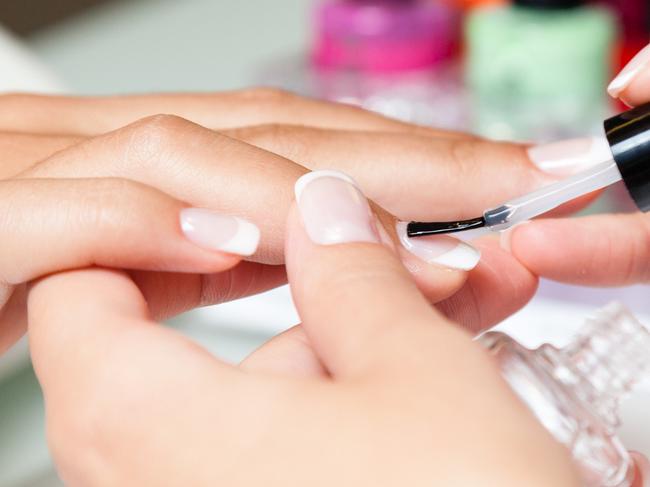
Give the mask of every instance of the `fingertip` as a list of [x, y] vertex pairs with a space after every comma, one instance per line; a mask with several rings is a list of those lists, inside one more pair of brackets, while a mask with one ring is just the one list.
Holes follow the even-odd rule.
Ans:
[[650, 90], [648, 90], [648, 82], [650, 82], [650, 45], [648, 45], [637, 54], [610, 83], [607, 89], [609, 95], [622, 101], [629, 106], [636, 106], [650, 100]]
[[650, 487], [650, 462], [646, 456], [638, 452], [633, 451], [629, 453], [635, 464], [635, 475], [634, 480], [633, 487]]

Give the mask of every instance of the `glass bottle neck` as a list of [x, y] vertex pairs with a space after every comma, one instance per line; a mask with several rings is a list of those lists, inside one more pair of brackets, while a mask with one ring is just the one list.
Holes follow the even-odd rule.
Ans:
[[599, 415], [612, 430], [619, 425], [618, 408], [620, 402], [644, 376], [650, 369], [650, 332], [625, 307], [618, 303], [612, 303], [588, 320], [577, 336], [565, 347], [558, 349], [549, 345], [542, 346], [538, 351], [552, 367], [552, 373], [557, 380], [571, 388], [577, 399], [588, 405], [590, 410]]

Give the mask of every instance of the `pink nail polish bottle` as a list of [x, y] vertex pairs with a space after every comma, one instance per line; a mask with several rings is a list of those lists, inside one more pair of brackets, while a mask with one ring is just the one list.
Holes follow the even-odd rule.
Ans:
[[421, 124], [460, 128], [466, 125], [459, 71], [456, 59], [459, 50], [460, 28], [460, 11], [448, 0], [321, 0], [315, 4], [313, 19], [314, 31], [311, 52], [307, 59], [282, 63], [267, 72], [263, 81], [307, 95], [334, 101], [350, 103], [396, 118]]
[[622, 305], [614, 302], [596, 313], [569, 344], [561, 348], [546, 343], [536, 350], [527, 349], [505, 334], [498, 332], [489, 332], [477, 338], [496, 359], [504, 377], [521, 400], [558, 442], [566, 446], [580, 472], [585, 487], [631, 487], [635, 469], [631, 456], [615, 433], [619, 425], [619, 404], [650, 372], [650, 332]]

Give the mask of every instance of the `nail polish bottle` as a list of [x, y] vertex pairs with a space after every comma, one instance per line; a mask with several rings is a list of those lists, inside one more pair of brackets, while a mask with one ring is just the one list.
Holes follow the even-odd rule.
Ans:
[[585, 487], [630, 487], [635, 468], [627, 451], [617, 437], [615, 431], [620, 422], [618, 414], [619, 403], [650, 370], [650, 332], [622, 305], [613, 303], [598, 312], [588, 321], [580, 332], [566, 347], [558, 348], [547, 343], [534, 350], [527, 349], [502, 332], [489, 332], [477, 338], [496, 359], [504, 377], [515, 392], [556, 440], [568, 448], [581, 472]]
[[550, 140], [592, 132], [598, 128], [593, 121], [602, 119], [607, 115], [608, 103], [605, 90], [611, 74], [612, 52], [616, 38], [616, 22], [612, 13], [604, 7], [586, 4], [584, 0], [513, 0], [513, 5], [480, 8], [470, 12], [465, 25], [465, 36], [467, 47], [466, 79], [471, 92], [474, 111], [474, 129], [481, 134], [495, 138], [534, 141]]
[[460, 10], [454, 6], [451, 0], [319, 0], [315, 5], [313, 18], [314, 38], [310, 54], [299, 59], [275, 64], [260, 81], [309, 96], [357, 105], [396, 118], [416, 123], [462, 129], [466, 124], [466, 112], [462, 103], [461, 76], [456, 58], [460, 37]]

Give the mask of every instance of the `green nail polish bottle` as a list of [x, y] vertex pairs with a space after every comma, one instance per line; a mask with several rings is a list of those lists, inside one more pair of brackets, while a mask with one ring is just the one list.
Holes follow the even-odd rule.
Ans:
[[611, 74], [612, 49], [616, 39], [617, 26], [613, 15], [605, 8], [585, 4], [584, 0], [514, 0], [513, 5], [479, 8], [470, 14], [465, 25], [465, 32], [468, 51], [466, 73], [475, 108], [474, 129], [483, 135], [504, 139], [543, 140], [568, 137], [597, 129], [598, 121], [606, 117], [609, 104], [606, 97], [606, 86]]

